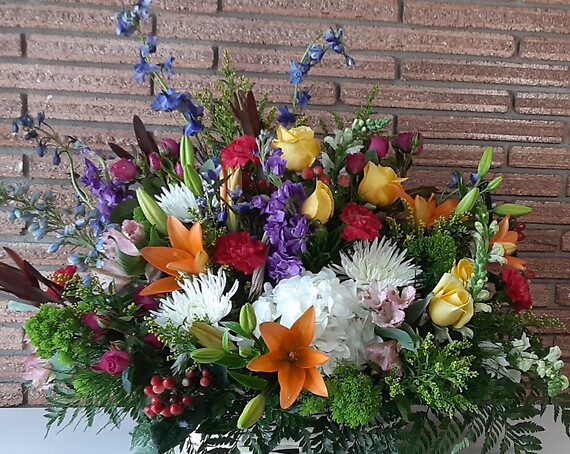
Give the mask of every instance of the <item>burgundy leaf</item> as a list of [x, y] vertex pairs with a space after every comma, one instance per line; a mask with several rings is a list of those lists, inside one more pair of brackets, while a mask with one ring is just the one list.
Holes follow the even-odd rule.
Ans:
[[148, 156], [151, 153], [158, 153], [159, 151], [158, 146], [155, 141], [151, 134], [147, 131], [142, 120], [136, 114], [133, 118], [133, 123], [134, 129], [138, 144], [143, 153]]
[[108, 143], [109, 146], [114, 153], [120, 158], [130, 159], [134, 159], [134, 158], [130, 153], [120, 146], [114, 143]]

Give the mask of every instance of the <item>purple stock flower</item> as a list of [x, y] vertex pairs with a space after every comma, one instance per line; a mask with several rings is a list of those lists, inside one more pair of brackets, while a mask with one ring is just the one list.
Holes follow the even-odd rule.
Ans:
[[276, 148], [271, 150], [270, 154], [263, 163], [263, 169], [266, 174], [272, 173], [277, 176], [282, 176], [286, 167], [286, 161], [281, 158], [282, 154], [282, 150], [280, 148]]

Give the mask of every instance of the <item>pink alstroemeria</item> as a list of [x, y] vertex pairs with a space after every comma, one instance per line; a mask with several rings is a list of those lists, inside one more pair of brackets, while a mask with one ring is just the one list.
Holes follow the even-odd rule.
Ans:
[[381, 328], [391, 328], [398, 327], [404, 322], [405, 316], [404, 310], [411, 305], [415, 298], [416, 292], [415, 288], [411, 286], [405, 287], [400, 293], [394, 286], [381, 287], [377, 281], [373, 281], [363, 299], [363, 303], [372, 310], [372, 318], [374, 323]]

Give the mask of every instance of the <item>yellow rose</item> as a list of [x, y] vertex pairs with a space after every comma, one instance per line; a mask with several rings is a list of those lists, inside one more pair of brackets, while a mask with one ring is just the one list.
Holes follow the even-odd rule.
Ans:
[[471, 295], [466, 289], [462, 281], [456, 276], [450, 273], [445, 273], [440, 280], [433, 291], [434, 295], [429, 302], [429, 314], [433, 322], [438, 325], [444, 327], [450, 325], [457, 329], [463, 327], [472, 317], [474, 312], [473, 299]]
[[334, 199], [331, 191], [327, 185], [318, 180], [317, 179], [315, 191], [306, 199], [301, 208], [301, 213], [311, 220], [319, 220], [324, 225], [332, 217], [334, 210]]
[[277, 131], [277, 138], [272, 141], [272, 148], [280, 148], [282, 151], [282, 158], [287, 161], [286, 168], [292, 171], [301, 171], [305, 168], [311, 166], [321, 151], [321, 145], [314, 137], [314, 132], [311, 128], [304, 126], [297, 127], [289, 129], [280, 126]]
[[379, 207], [385, 207], [390, 205], [396, 201], [399, 197], [398, 193], [393, 185], [401, 187], [401, 182], [405, 181], [405, 178], [399, 178], [392, 168], [383, 166], [368, 162], [364, 169], [364, 176], [359, 186], [358, 191], [360, 197], [365, 201], [373, 204]]
[[473, 263], [467, 258], [462, 258], [458, 263], [454, 265], [450, 272], [452, 274], [461, 279], [465, 285], [471, 277], [474, 271]]

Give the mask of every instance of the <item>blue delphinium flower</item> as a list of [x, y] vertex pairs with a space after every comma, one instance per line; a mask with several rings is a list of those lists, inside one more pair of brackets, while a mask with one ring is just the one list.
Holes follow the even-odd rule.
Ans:
[[59, 166], [61, 163], [61, 157], [60, 153], [56, 150], [52, 158], [52, 164], [55, 166]]
[[12, 134], [15, 135], [19, 132], [19, 128], [18, 123], [17, 121], [13, 121], [12, 124]]
[[279, 114], [277, 121], [285, 127], [288, 127], [294, 124], [299, 116], [300, 115], [289, 111], [288, 106], [282, 105], [277, 107]]
[[45, 119], [45, 113], [42, 111], [40, 111], [37, 115], [38, 126], [40, 126], [44, 123]]
[[304, 75], [306, 74], [306, 71], [303, 71], [304, 67], [301, 63], [294, 62], [290, 62], [290, 64], [291, 70], [287, 72], [289, 74], [290, 78], [290, 83], [293, 85], [297, 85], [302, 83]]
[[152, 3], [152, 0], [139, 0], [138, 3], [129, 10], [124, 10], [118, 13], [115, 17], [116, 21], [117, 19], [116, 34], [123, 36], [131, 36], [136, 32], [140, 20], [148, 18], [149, 14], [149, 9]]
[[145, 39], [145, 44], [140, 47], [140, 53], [141, 57], [145, 58], [156, 52], [157, 46], [156, 42], [156, 38], [151, 36], [147, 36]]
[[148, 76], [153, 73], [158, 72], [160, 68], [157, 65], [148, 63], [142, 56], [139, 63], [134, 65], [133, 70], [134, 68], [134, 79], [138, 82], [145, 82]]
[[344, 37], [342, 28], [337, 29], [336, 31], [330, 28], [322, 34], [324, 38], [326, 47], [331, 49], [335, 52], [340, 54], [344, 54], [345, 50], [344, 45]]
[[325, 49], [320, 45], [316, 44], [312, 44], [309, 48], [308, 52], [308, 56], [313, 63], [314, 64], [320, 63], [325, 53]]
[[302, 108], [306, 108], [311, 98], [311, 96], [308, 91], [301, 91], [297, 93], [297, 105], [301, 106]]
[[137, 15], [140, 18], [146, 19], [149, 15], [149, 11], [150, 7], [152, 4], [152, 0], [139, 0], [137, 4], [132, 9], [133, 13]]
[[192, 118], [191, 117], [188, 123], [184, 128], [184, 131], [183, 129], [185, 135], [192, 136], [199, 132], [203, 131], [203, 126], [201, 122], [199, 120]]
[[162, 65], [164, 71], [168, 79], [169, 78], [174, 74], [172, 67], [175, 57], [171, 56], [166, 59]]

